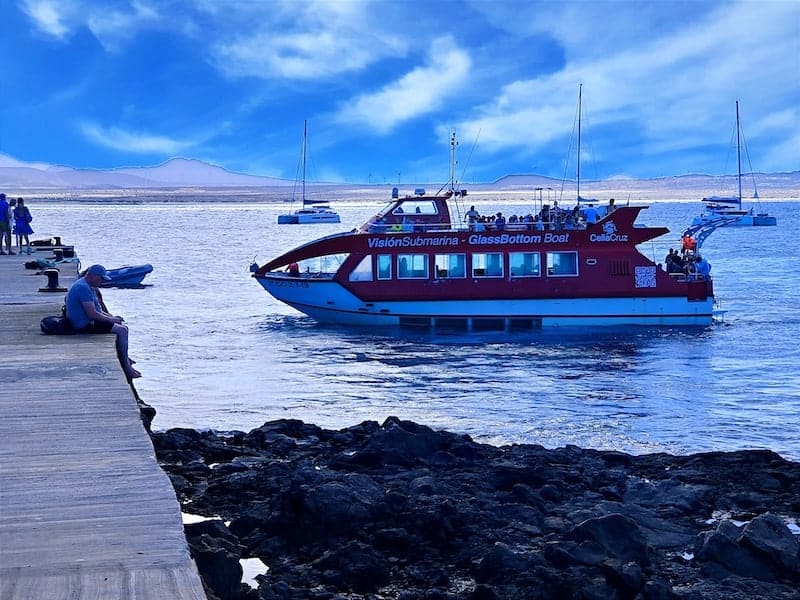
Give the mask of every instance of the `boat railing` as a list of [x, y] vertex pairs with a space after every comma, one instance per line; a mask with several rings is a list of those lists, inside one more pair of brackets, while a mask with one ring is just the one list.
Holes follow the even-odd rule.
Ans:
[[705, 275], [698, 273], [672, 272], [667, 273], [676, 281], [682, 282], [687, 281], [710, 281], [714, 278], [709, 274]]
[[310, 279], [317, 280], [332, 280], [335, 276], [335, 272], [306, 271], [302, 272], [296, 272], [292, 270], [278, 270], [274, 271], [270, 271], [266, 274], [272, 279], [284, 279], [288, 281], [301, 281]]
[[553, 222], [549, 223], [532, 223], [524, 222], [510, 223], [500, 226], [491, 222], [486, 223], [476, 222], [460, 225], [449, 223], [421, 223], [387, 224], [371, 222], [359, 229], [360, 233], [380, 233], [393, 234], [427, 232], [522, 232], [545, 231], [568, 231], [583, 230], [587, 229], [587, 224], [582, 222], [578, 224]]

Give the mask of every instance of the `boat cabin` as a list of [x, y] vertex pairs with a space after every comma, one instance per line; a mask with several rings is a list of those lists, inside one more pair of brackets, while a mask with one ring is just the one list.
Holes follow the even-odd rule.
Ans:
[[418, 190], [417, 194], [396, 199], [384, 209], [366, 222], [360, 229], [361, 233], [411, 232], [416, 231], [445, 231], [451, 229], [452, 224], [447, 200], [453, 195], [449, 192], [442, 196], [424, 196], [424, 190]]

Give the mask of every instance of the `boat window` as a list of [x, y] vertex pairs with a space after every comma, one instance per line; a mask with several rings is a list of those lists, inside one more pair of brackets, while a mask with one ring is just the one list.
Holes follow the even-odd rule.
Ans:
[[454, 278], [466, 278], [466, 258], [464, 254], [435, 254], [435, 275], [437, 279]]
[[301, 273], [322, 274], [333, 274], [338, 270], [350, 254], [345, 253], [335, 254], [315, 257], [298, 261], [298, 265]]
[[509, 261], [510, 275], [513, 277], [537, 277], [541, 275], [540, 254], [537, 252], [530, 252], [522, 253], [512, 252], [509, 256]]
[[503, 253], [474, 253], [472, 256], [472, 277], [503, 277]]
[[393, 211], [394, 214], [407, 215], [419, 214], [424, 215], [438, 215], [435, 202], [428, 200], [415, 200], [411, 199], [405, 201]]
[[349, 281], [373, 281], [372, 259], [372, 255], [366, 255], [351, 272], [349, 275]]
[[578, 276], [578, 265], [577, 252], [547, 252], [547, 272], [548, 276]]
[[391, 255], [377, 255], [377, 271], [378, 273], [377, 278], [380, 280], [387, 280], [392, 278]]
[[398, 263], [397, 270], [399, 279], [422, 278], [428, 278], [428, 254], [400, 254], [398, 257]]

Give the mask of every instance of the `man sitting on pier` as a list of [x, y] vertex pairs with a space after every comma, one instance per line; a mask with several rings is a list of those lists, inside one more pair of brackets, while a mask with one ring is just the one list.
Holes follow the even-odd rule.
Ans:
[[103, 310], [102, 305], [94, 289], [104, 282], [110, 280], [104, 267], [96, 264], [91, 266], [86, 270], [85, 275], [74, 282], [67, 293], [66, 300], [66, 314], [75, 334], [83, 333], [96, 334], [113, 333], [117, 336], [116, 345], [119, 358], [126, 376], [130, 379], [141, 377], [141, 373], [133, 367], [128, 354], [128, 327], [123, 322], [123, 317], [112, 315]]

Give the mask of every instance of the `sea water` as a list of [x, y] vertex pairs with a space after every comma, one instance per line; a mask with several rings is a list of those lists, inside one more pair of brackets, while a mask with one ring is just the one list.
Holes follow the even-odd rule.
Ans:
[[[778, 227], [722, 228], [709, 237], [701, 250], [712, 265], [716, 294], [727, 313], [724, 322], [707, 328], [560, 330], [514, 334], [439, 335], [321, 325], [270, 297], [251, 277], [248, 268], [254, 258], [261, 264], [295, 245], [358, 226], [385, 203], [338, 203], [341, 225], [277, 225], [277, 215], [288, 210], [283, 203], [189, 202], [91, 203], [31, 203], [36, 238], [57, 235], [75, 248], [85, 267], [98, 261], [110, 268], [150, 262], [155, 268], [143, 290], [108, 290], [103, 294], [113, 313], [123, 315], [131, 329], [131, 352], [144, 376], [134, 383], [142, 398], [158, 410], [154, 428], [186, 427], [222, 430], [249, 430], [271, 419], [292, 418], [335, 429], [394, 416], [469, 435], [478, 441], [496, 444], [531, 443], [553, 448], [567, 444], [637, 453], [664, 451], [677, 453], [766, 447], [800, 461], [800, 298], [798, 294], [800, 202], [762, 203], [759, 208], [777, 216]], [[638, 217], [641, 224], [670, 227], [671, 233], [640, 248], [658, 261], [680, 243], [680, 234], [700, 208], [699, 203], [654, 203]], [[497, 203], [474, 201], [481, 213], [526, 214], [533, 207], [508, 200]]]

